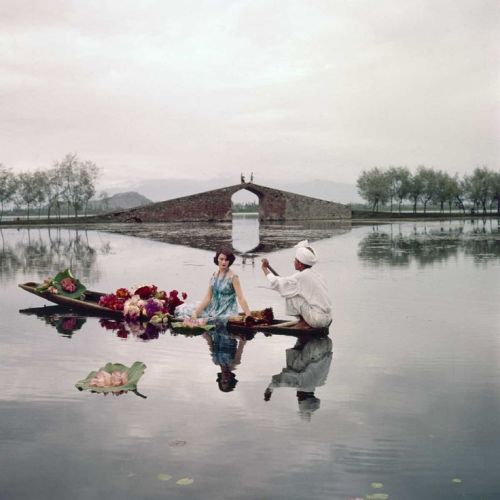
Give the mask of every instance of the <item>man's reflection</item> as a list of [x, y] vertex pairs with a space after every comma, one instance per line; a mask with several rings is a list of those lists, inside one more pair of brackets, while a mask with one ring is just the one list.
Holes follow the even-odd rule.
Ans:
[[271, 382], [265, 391], [264, 396], [265, 402], [270, 400], [274, 389], [280, 387], [291, 387], [296, 389], [299, 412], [302, 418], [310, 420], [312, 413], [320, 407], [320, 399], [315, 396], [315, 391], [318, 386], [324, 385], [328, 375], [332, 358], [332, 342], [329, 336], [315, 337], [304, 335], [298, 337], [296, 344], [292, 348], [286, 349], [286, 365], [279, 374], [273, 375]]
[[217, 375], [217, 382], [219, 389], [223, 392], [228, 392], [233, 391], [238, 381], [237, 380], [234, 371], [241, 362], [242, 353], [247, 341], [244, 337], [236, 337], [228, 333], [225, 322], [221, 321], [216, 321], [214, 330], [204, 333], [203, 336], [207, 342], [211, 353], [213, 363], [219, 366], [221, 370]]

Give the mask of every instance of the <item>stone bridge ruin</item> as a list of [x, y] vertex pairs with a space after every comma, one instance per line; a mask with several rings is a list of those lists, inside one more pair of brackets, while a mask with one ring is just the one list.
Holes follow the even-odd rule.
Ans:
[[352, 215], [350, 206], [270, 188], [249, 182], [243, 182], [232, 186], [156, 203], [124, 211], [105, 214], [104, 219], [120, 222], [161, 222], [232, 221], [232, 195], [241, 190], [246, 190], [256, 195], [259, 200], [259, 221], [314, 220], [340, 220], [351, 219]]

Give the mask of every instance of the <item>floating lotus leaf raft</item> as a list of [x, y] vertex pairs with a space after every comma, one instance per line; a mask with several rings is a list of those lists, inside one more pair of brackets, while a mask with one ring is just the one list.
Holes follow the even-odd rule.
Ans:
[[99, 387], [90, 385], [90, 381], [97, 376], [97, 371], [92, 371], [85, 379], [81, 380], [75, 384], [75, 387], [81, 391], [88, 390], [95, 392], [102, 393], [124, 391], [137, 391], [137, 384], [144, 372], [146, 365], [136, 360], [130, 368], [120, 363], [108, 363], [98, 371], [105, 371], [111, 374], [116, 371], [122, 372], [127, 372], [128, 380], [126, 384], [119, 386], [109, 386]]

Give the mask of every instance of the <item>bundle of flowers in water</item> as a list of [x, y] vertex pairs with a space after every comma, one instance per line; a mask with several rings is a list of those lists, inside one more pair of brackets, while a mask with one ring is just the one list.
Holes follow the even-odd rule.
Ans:
[[94, 392], [106, 394], [111, 393], [117, 395], [132, 391], [137, 393], [137, 384], [145, 370], [146, 366], [143, 362], [135, 361], [132, 366], [128, 367], [120, 363], [111, 363], [109, 362], [98, 370], [90, 372], [85, 379], [82, 379], [74, 385], [79, 391], [88, 390]]

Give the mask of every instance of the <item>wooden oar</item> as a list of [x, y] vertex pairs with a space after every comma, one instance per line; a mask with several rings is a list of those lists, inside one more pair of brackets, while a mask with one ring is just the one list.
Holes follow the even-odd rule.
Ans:
[[280, 276], [279, 275], [268, 263], [267, 267], [272, 273], [273, 274], [276, 276]]

